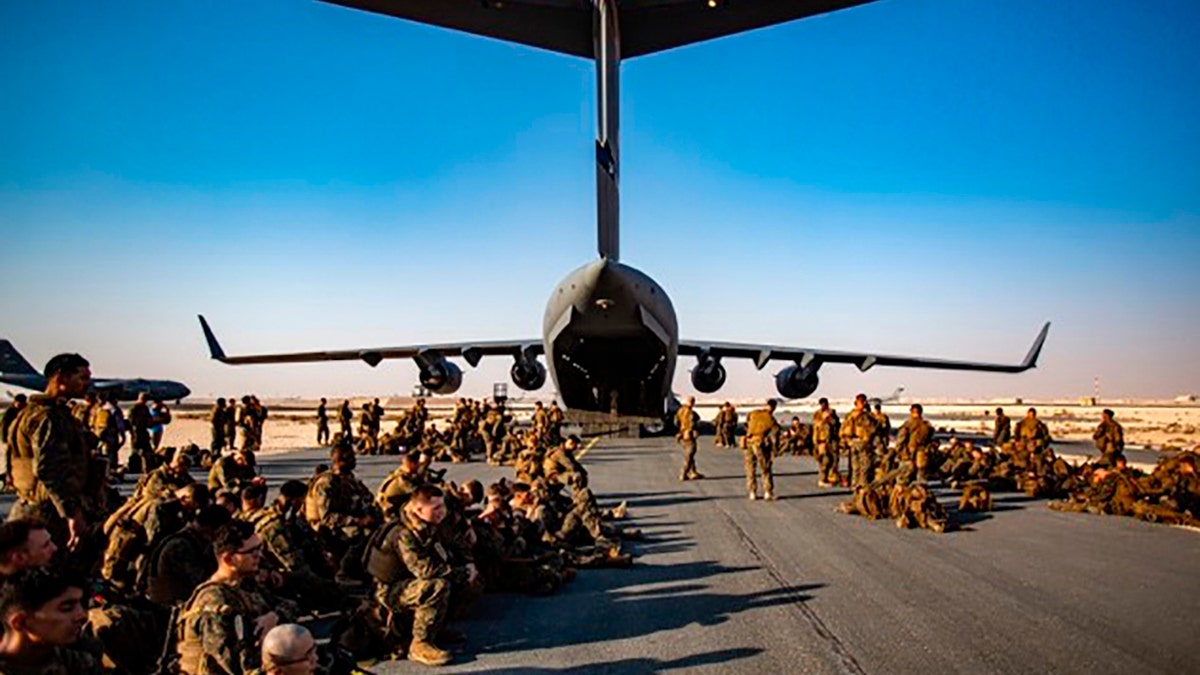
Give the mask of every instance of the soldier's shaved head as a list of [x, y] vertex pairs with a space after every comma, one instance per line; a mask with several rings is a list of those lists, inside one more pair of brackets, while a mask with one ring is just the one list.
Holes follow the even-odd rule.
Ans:
[[290, 675], [304, 675], [315, 671], [317, 664], [316, 644], [312, 635], [306, 628], [297, 624], [283, 624], [273, 628], [264, 636], [262, 644], [262, 663], [264, 672], [271, 674]]

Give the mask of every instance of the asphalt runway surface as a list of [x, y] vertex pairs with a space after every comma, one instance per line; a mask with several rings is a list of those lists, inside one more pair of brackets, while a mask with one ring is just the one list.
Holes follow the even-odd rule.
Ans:
[[[849, 492], [817, 488], [815, 462], [786, 456], [775, 463], [777, 502], [751, 502], [746, 498], [740, 452], [714, 448], [710, 436], [700, 439], [699, 468], [706, 480], [679, 483], [680, 454], [672, 439], [603, 439], [583, 459], [602, 505], [627, 500], [632, 524], [643, 529], [650, 540], [631, 545], [638, 557], [633, 569], [584, 571], [558, 594], [543, 598], [493, 593], [484, 597], [461, 627], [470, 637], [446, 672], [555, 673], [631, 672], [888, 673], [946, 672], [1171, 673], [1200, 672], [1200, 573], [1200, 533], [1123, 518], [1060, 513], [1022, 495], [998, 495], [996, 512], [970, 515], [960, 531], [941, 535], [834, 512]], [[305, 478], [326, 454], [313, 449], [259, 459], [273, 488], [288, 478]], [[397, 462], [392, 456], [361, 459], [358, 474], [373, 489]], [[511, 470], [475, 463], [449, 466], [451, 479], [495, 479]], [[377, 674], [429, 672], [417, 663], [391, 662], [372, 667]]]

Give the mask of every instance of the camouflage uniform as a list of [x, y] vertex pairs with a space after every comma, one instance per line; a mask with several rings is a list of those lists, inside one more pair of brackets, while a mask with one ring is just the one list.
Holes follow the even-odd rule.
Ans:
[[[452, 597], [459, 604], [479, 591], [478, 586], [470, 587], [467, 583], [468, 574], [465, 567], [455, 566], [441, 527], [425, 523], [402, 512], [398, 520], [388, 524], [381, 546], [390, 568], [385, 572], [370, 562], [368, 568], [376, 579], [376, 598], [380, 605], [394, 614], [403, 611], [413, 611], [412, 641], [432, 643], [445, 622], [450, 610]], [[395, 616], [390, 623], [394, 628]]]
[[[296, 600], [306, 607], [333, 609], [343, 604], [343, 593], [338, 585], [328, 578], [328, 567], [323, 559], [312, 560], [320, 551], [319, 546], [308, 527], [290, 519], [276, 504], [239, 514], [238, 518], [251, 524], [262, 540], [264, 549], [260, 569], [282, 573], [285, 586], [280, 590], [281, 594]], [[327, 573], [325, 577], [317, 574], [317, 568]]]
[[696, 440], [698, 436], [695, 425], [698, 420], [698, 416], [690, 405], [685, 404], [676, 413], [676, 424], [678, 428], [677, 439], [682, 446], [684, 455], [683, 467], [680, 476], [680, 480], [689, 480], [699, 476], [695, 462], [695, 457], [697, 450], [697, 444]]
[[227, 490], [238, 493], [252, 482], [257, 475], [253, 466], [240, 464], [235, 460], [233, 455], [226, 455], [216, 461], [210, 471], [208, 478], [208, 484], [210, 491]]
[[747, 417], [746, 426], [745, 446], [742, 451], [744, 463], [746, 486], [748, 494], [756, 498], [758, 490], [757, 474], [761, 472], [763, 481], [764, 495], [773, 496], [773, 477], [772, 466], [774, 451], [774, 446], [778, 443], [780, 428], [770, 408], [763, 408], [752, 411]]
[[832, 409], [824, 410], [818, 409], [813, 415], [813, 439], [820, 466], [821, 481], [833, 484], [840, 483], [838, 439], [837, 435], [838, 427], [836, 414]]
[[86, 651], [76, 647], [52, 647], [49, 656], [41, 663], [36, 665], [12, 663], [7, 659], [0, 657], [0, 672], [4, 675], [99, 675], [103, 672], [96, 658]]
[[148, 405], [144, 402], [139, 401], [131, 407], [128, 419], [132, 432], [132, 452], [139, 456], [143, 465], [143, 470], [148, 472], [149, 468], [146, 464], [153, 452], [150, 430], [152, 423], [152, 416]]
[[849, 445], [851, 464], [851, 479], [854, 487], [863, 487], [869, 484], [874, 479], [874, 458], [872, 454], [872, 444], [877, 434], [875, 421], [866, 408], [852, 410], [847, 416], [841, 427], [840, 438]]
[[993, 445], [998, 448], [1012, 439], [1011, 422], [1010, 418], [1000, 412], [995, 420], [993, 435]]
[[305, 505], [305, 517], [308, 523], [317, 534], [323, 545], [330, 546], [336, 557], [341, 557], [349, 547], [365, 538], [366, 529], [356, 521], [364, 516], [376, 513], [374, 509], [374, 496], [368, 488], [351, 473], [343, 474], [327, 471], [316, 477], [310, 486]]
[[910, 466], [916, 469], [917, 477], [921, 480], [928, 480], [929, 451], [934, 439], [934, 430], [931, 424], [923, 418], [915, 418], [909, 417], [897, 432], [896, 451], [901, 462], [909, 462]]
[[82, 427], [72, 414], [66, 400], [37, 395], [29, 397], [27, 404], [10, 426], [7, 440], [11, 457], [11, 477], [19, 499], [9, 512], [9, 520], [31, 517], [44, 522], [56, 541], [66, 543], [68, 535], [67, 520], [79, 512], [87, 519], [92, 515], [87, 493], [92, 466]]
[[562, 410], [557, 404], [557, 401], [553, 401], [546, 414], [546, 418], [548, 437], [550, 443], [558, 443], [562, 441], [561, 430], [565, 422], [565, 415]]
[[1037, 454], [1049, 447], [1051, 439], [1047, 426], [1040, 419], [1025, 417], [1017, 426], [1016, 433], [1017, 441], [1023, 445], [1025, 452]]
[[177, 490], [195, 482], [190, 473], [186, 472], [179, 474], [173, 471], [167, 466], [162, 466], [155, 469], [141, 478], [135, 489], [132, 500], [149, 499], [162, 499], [172, 497]]
[[889, 448], [892, 434], [892, 426], [889, 416], [881, 411], [872, 411], [871, 416], [875, 424], [876, 433], [872, 440], [872, 452], [876, 469], [887, 470], [894, 467], [894, 458]]
[[1109, 419], [1101, 421], [1094, 433], [1093, 437], [1096, 447], [1102, 453], [1102, 460], [1105, 464], [1114, 465], [1118, 459], [1123, 458], [1124, 440], [1123, 428], [1116, 420]]
[[588, 481], [588, 475], [586, 470], [570, 452], [560, 445], [547, 452], [543, 458], [542, 463], [543, 475], [548, 482], [557, 482], [567, 485], [578, 485], [586, 488]]
[[288, 605], [272, 597], [251, 580], [219, 582], [208, 581], [200, 585], [190, 597], [175, 625], [180, 672], [184, 675], [238, 675], [258, 672], [261, 667], [261, 636], [256, 633], [255, 620], [273, 611], [278, 615], [280, 624], [288, 622], [294, 613]]
[[328, 445], [330, 441], [330, 432], [329, 421], [326, 404], [322, 403], [318, 405], [317, 414], [317, 444], [320, 446]]
[[223, 405], [214, 405], [210, 413], [211, 441], [210, 448], [214, 456], [219, 455], [228, 443], [225, 434], [225, 423], [226, 407]]

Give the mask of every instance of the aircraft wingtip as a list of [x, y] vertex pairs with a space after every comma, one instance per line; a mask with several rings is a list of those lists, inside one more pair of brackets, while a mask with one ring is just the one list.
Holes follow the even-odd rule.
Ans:
[[1041, 329], [1023, 363], [1023, 369], [1027, 370], [1033, 368], [1037, 368], [1037, 362], [1039, 358], [1048, 334], [1051, 325], [1051, 321], [1046, 321]]

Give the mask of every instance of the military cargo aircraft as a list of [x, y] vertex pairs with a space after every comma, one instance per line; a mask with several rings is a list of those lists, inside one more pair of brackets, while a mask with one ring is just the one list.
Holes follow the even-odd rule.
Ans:
[[[139, 378], [128, 379], [106, 378], [92, 378], [92, 389], [99, 392], [115, 392], [119, 401], [135, 401], [140, 393], [145, 393], [149, 399], [168, 401], [173, 400], [178, 401], [190, 395], [190, 389], [182, 383], [170, 380], [151, 380]], [[16, 349], [9, 340], [0, 339], [0, 382], [31, 390], [45, 391], [46, 377], [37, 371]]]
[[787, 399], [806, 398], [819, 388], [818, 372], [825, 364], [852, 364], [862, 372], [878, 366], [1016, 373], [1035, 367], [1050, 325], [1046, 323], [1023, 361], [1015, 364], [986, 363], [785, 346], [680, 339], [674, 308], [666, 291], [648, 275], [619, 261], [619, 77], [622, 60], [863, 4], [868, 0], [326, 0], [336, 4], [594, 60], [597, 72], [598, 136], [595, 142], [598, 258], [569, 274], [552, 292], [544, 314], [542, 339], [467, 342], [230, 357], [224, 352], [204, 318], [199, 317], [213, 358], [230, 365], [360, 360], [373, 367], [385, 359], [412, 358], [418, 367], [421, 384], [436, 394], [453, 394], [462, 383], [462, 369], [447, 358], [458, 357], [474, 368], [484, 356], [508, 356], [514, 359], [510, 378], [524, 391], [542, 388], [549, 370], [564, 405], [570, 410], [660, 419], [669, 406], [671, 383], [679, 355], [697, 358], [691, 377], [692, 385], [703, 394], [717, 392], [727, 379], [722, 359], [749, 358], [760, 371], [771, 361], [792, 362], [774, 376], [778, 393]]

